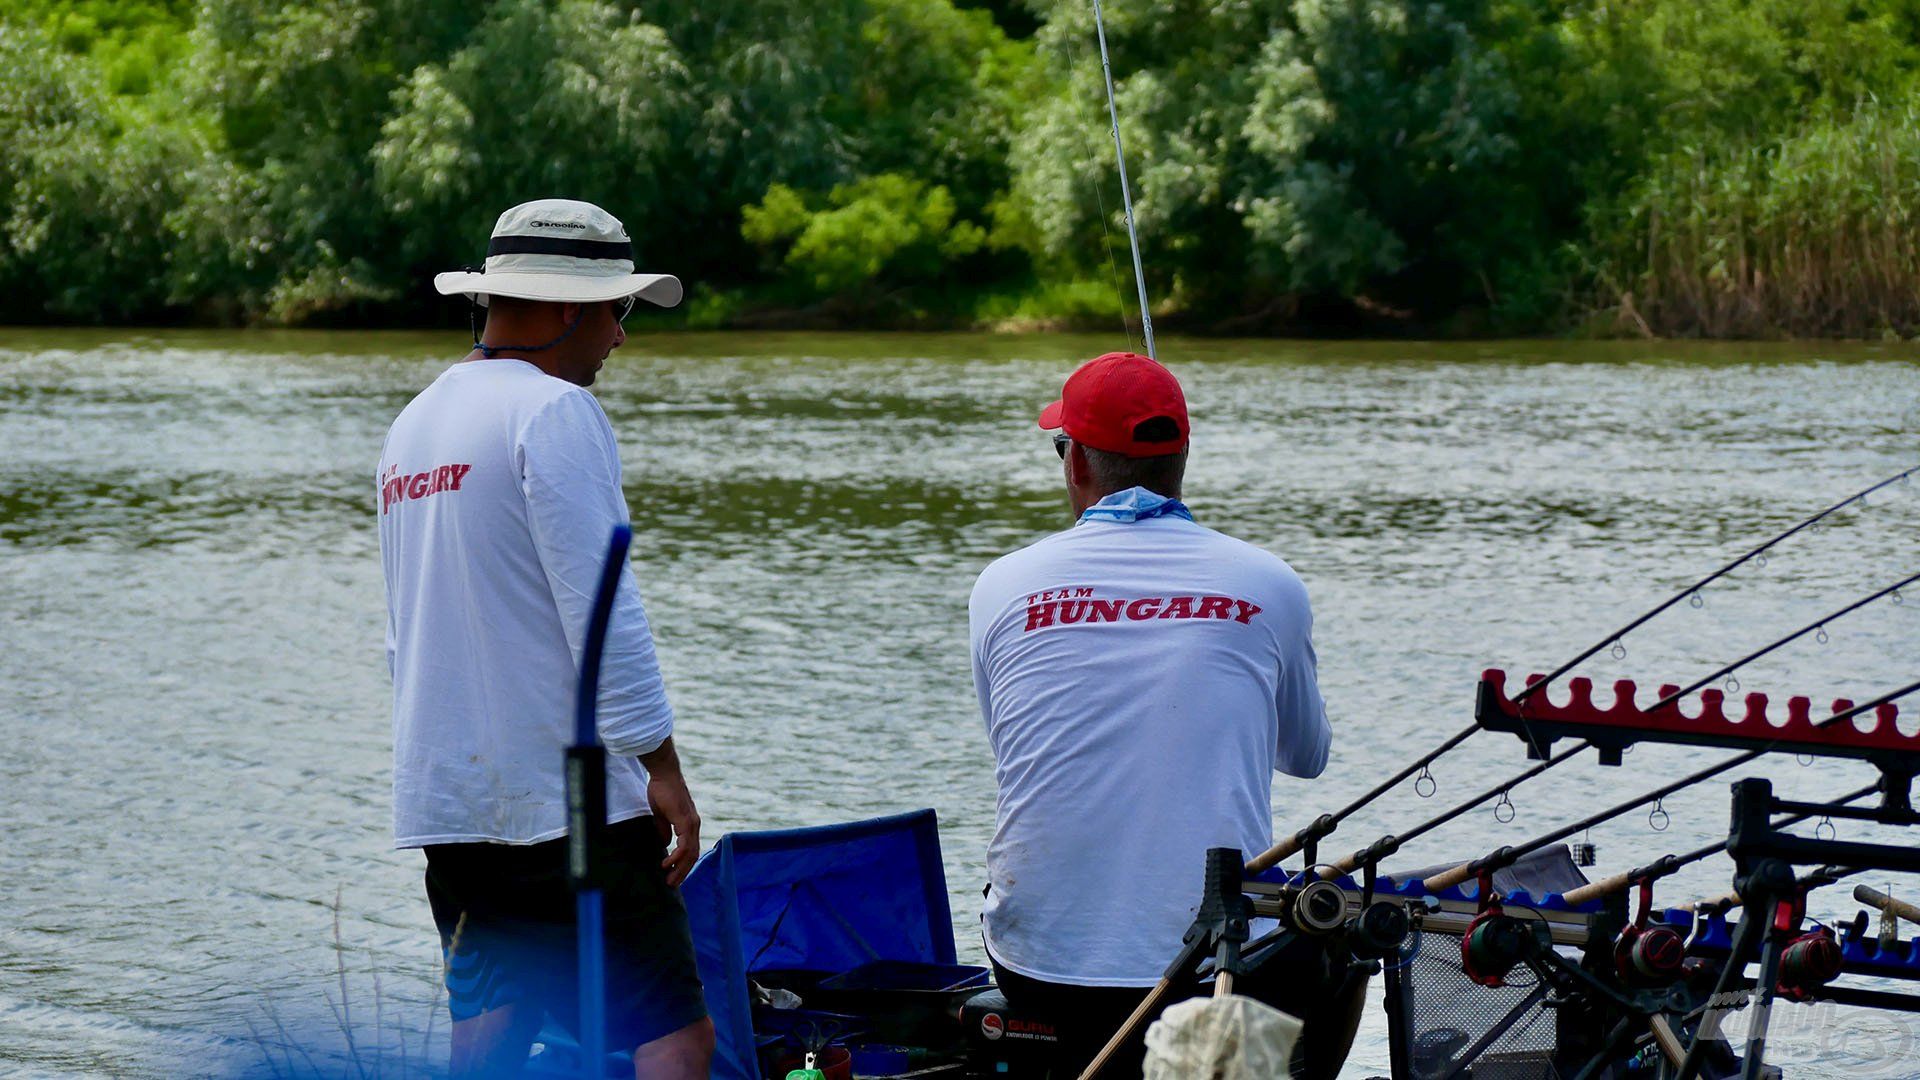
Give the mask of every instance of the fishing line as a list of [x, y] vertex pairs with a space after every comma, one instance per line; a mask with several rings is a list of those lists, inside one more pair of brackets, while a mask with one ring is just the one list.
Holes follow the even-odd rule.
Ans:
[[1123, 148], [1100, 0], [1092, 0], [1111, 124], [1111, 131], [1115, 147], [1125, 219], [1128, 231], [1138, 294], [1144, 341], [1147, 355], [1157, 360], [1140, 251]]
[[[1124, 316], [1125, 300], [1124, 290], [1112, 249], [1110, 219], [1104, 205], [1104, 197], [1101, 187], [1099, 170], [1097, 166], [1097, 147], [1089, 142], [1087, 160], [1095, 163], [1091, 184], [1095, 196], [1103, 231], [1102, 248], [1106, 255], [1129, 350], [1133, 350], [1133, 337], [1130, 324]], [[1072, 75], [1079, 70], [1080, 65], [1073, 47], [1071, 34], [1064, 34], [1061, 41], [1067, 54], [1069, 69], [1068, 88], [1071, 93], [1073, 81]], [[1083, 142], [1087, 133], [1083, 130]]]

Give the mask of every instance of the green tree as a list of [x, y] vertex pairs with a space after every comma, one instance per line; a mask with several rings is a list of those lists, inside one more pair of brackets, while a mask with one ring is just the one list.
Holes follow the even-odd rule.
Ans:
[[593, 201], [617, 212], [635, 238], [637, 260], [680, 254], [661, 239], [685, 214], [684, 179], [675, 174], [680, 144], [694, 121], [690, 74], [662, 30], [593, 0], [502, 0], [447, 61], [415, 68], [394, 96], [395, 108], [373, 153], [378, 191], [390, 218], [407, 226], [398, 232], [405, 265], [414, 273], [478, 261], [485, 241], [485, 216], [528, 199], [563, 196]]
[[860, 29], [859, 50], [863, 57], [854, 94], [859, 110], [850, 118], [860, 170], [868, 175], [896, 171], [927, 179], [949, 189], [965, 214], [979, 214], [1004, 193], [1009, 179], [1008, 154], [1024, 104], [1046, 88], [1032, 47], [1008, 39], [986, 11], [956, 9], [944, 0], [871, 0], [870, 13]]
[[[684, 144], [680, 181], [687, 186], [685, 207], [702, 223], [733, 220], [742, 205], [761, 196], [774, 181], [827, 188], [858, 175], [848, 124], [861, 57], [857, 43], [866, 5], [860, 0], [658, 0], [644, 5], [645, 18], [664, 29], [687, 66], [699, 78], [698, 116]], [[731, 262], [741, 249], [733, 248], [725, 261]]]
[[982, 227], [955, 218], [956, 203], [948, 189], [900, 174], [885, 174], [836, 187], [826, 194], [823, 205], [809, 205], [804, 196], [786, 185], [775, 184], [761, 203], [744, 208], [742, 234], [750, 242], [767, 249], [785, 249], [779, 262], [819, 296], [853, 295], [856, 299], [884, 287], [931, 283], [940, 280], [955, 262], [980, 251], [986, 237]]
[[942, 0], [663, 0], [645, 6], [646, 17], [663, 27], [698, 80], [701, 107], [676, 168], [682, 186], [679, 221], [700, 231], [677, 235], [673, 246], [695, 258], [694, 273], [722, 283], [741, 283], [756, 262], [739, 229], [743, 208], [778, 185], [816, 194], [892, 171], [908, 174], [947, 189], [962, 214], [979, 214], [1005, 189], [1007, 147], [1036, 75], [1031, 48], [1008, 40], [985, 11], [961, 11]]
[[[232, 174], [202, 130], [143, 102], [121, 102], [108, 92], [106, 78], [94, 62], [51, 47], [51, 39], [37, 29], [0, 23], [0, 142], [0, 191], [5, 193], [7, 212], [0, 251], [0, 318], [34, 322], [49, 319], [163, 320], [170, 309], [204, 295], [180, 254], [206, 237], [194, 208], [205, 205]], [[224, 247], [194, 272], [216, 274], [227, 287]]]
[[417, 66], [445, 57], [483, 16], [484, 7], [459, 0], [206, 0], [196, 27], [199, 81], [191, 92], [210, 109], [231, 159], [249, 174], [257, 199], [254, 211], [266, 232], [252, 261], [271, 276], [267, 302], [276, 318], [294, 322], [341, 310], [379, 309], [414, 284], [393, 254], [399, 224], [386, 213], [375, 182], [373, 152], [401, 81]]
[[[1174, 305], [1217, 316], [1306, 297], [1358, 298], [1435, 314], [1487, 298], [1504, 262], [1538, 240], [1532, 204], [1514, 169], [1516, 96], [1502, 59], [1477, 40], [1489, 17], [1480, 0], [1300, 0], [1295, 4], [1190, 0], [1144, 0], [1111, 8], [1109, 32], [1122, 126], [1136, 185], [1137, 218], [1150, 272]], [[1077, 3], [1058, 3], [1040, 37], [1067, 91], [1031, 113], [1016, 145], [1014, 191], [1038, 257], [1084, 272], [1109, 255], [1108, 245], [1124, 244], [1093, 27]], [[1102, 204], [1111, 220], [1103, 227], [1091, 211]]]
[[1253, 69], [1254, 98], [1241, 129], [1253, 162], [1236, 195], [1252, 238], [1254, 268], [1292, 291], [1356, 296], [1378, 288], [1392, 304], [1440, 311], [1477, 298], [1492, 302], [1491, 283], [1504, 259], [1540, 239], [1524, 208], [1533, 201], [1509, 168], [1520, 145], [1513, 132], [1516, 100], [1502, 60], [1477, 43], [1485, 12], [1478, 0], [1407, 4], [1392, 0], [1302, 0], [1294, 6], [1295, 26], [1269, 36]]
[[[1901, 145], [1920, 90], [1920, 9], [1907, 0], [1643, 0], [1622, 7], [1593, 0], [1540, 16], [1514, 66], [1522, 73], [1530, 133], [1567, 159], [1573, 190], [1570, 236], [1588, 298], [1619, 315], [1610, 327], [1671, 333], [1765, 333], [1768, 326], [1808, 333], [1858, 332], [1863, 323], [1910, 325], [1903, 304], [1868, 303], [1869, 312], [1808, 313], [1808, 297], [1882, 297], [1905, 281], [1902, 185], [1880, 166], [1880, 146]], [[1856, 168], [1854, 189], [1872, 192], [1877, 222], [1837, 182], [1836, 168]], [[1837, 251], [1880, 251], [1870, 268], [1827, 256]], [[1771, 285], [1749, 276], [1778, 273]], [[1824, 165], [1814, 147], [1834, 154]], [[1786, 229], [1788, 205], [1798, 225]]]
[[166, 69], [182, 61], [192, 46], [186, 31], [192, 24], [193, 0], [12, 0], [0, 10], [0, 18], [20, 26], [39, 26], [62, 51], [92, 60], [110, 93], [121, 95], [145, 95], [166, 82]]

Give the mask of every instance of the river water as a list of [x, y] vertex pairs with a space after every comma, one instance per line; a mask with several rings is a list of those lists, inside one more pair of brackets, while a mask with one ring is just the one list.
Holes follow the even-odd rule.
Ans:
[[[334, 1073], [423, 1075], [446, 1054], [436, 951], [415, 853], [389, 850], [389, 729], [371, 473], [386, 424], [463, 346], [457, 334], [5, 331], [0, 343], [0, 1074], [41, 1076]], [[1908, 346], [1513, 343], [1302, 343], [1169, 340], [1162, 345], [1189, 392], [1196, 427], [1187, 496], [1199, 520], [1281, 553], [1309, 583], [1336, 746], [1323, 779], [1275, 783], [1282, 831], [1350, 798], [1467, 721], [1481, 668], [1545, 669], [1751, 543], [1920, 458], [1920, 351]], [[1056, 457], [1031, 420], [1077, 360], [1123, 342], [1080, 337], [698, 335], [638, 337], [613, 357], [596, 388], [622, 443], [641, 579], [709, 839], [729, 830], [826, 823], [932, 805], [939, 813], [960, 950], [978, 959], [977, 909], [994, 782], [967, 672], [964, 600], [986, 562], [1068, 523]], [[1845, 514], [1672, 612], [1582, 668], [1597, 681], [1685, 682], [1821, 613], [1919, 569], [1920, 483]], [[1739, 674], [1744, 690], [1862, 697], [1915, 678], [1919, 588], [1907, 604], [1880, 603]], [[1687, 771], [1700, 754], [1645, 746], [1617, 770], [1580, 763], [1512, 791], [1513, 824], [1478, 810], [1395, 860], [1401, 867], [1475, 855]], [[1336, 853], [1412, 823], [1525, 765], [1518, 742], [1487, 734], [1440, 762], [1434, 800], [1398, 790], [1341, 828]], [[1666, 801], [1668, 831], [1635, 814], [1592, 832], [1607, 873], [1723, 836], [1727, 788], [1718, 781]], [[1847, 1014], [1782, 1045], [1818, 1075], [1912, 1075], [1913, 1026]], [[1850, 790], [1870, 781], [1864, 766], [1786, 759], [1757, 770], [1797, 797]], [[1670, 903], [1726, 888], [1728, 864], [1711, 860], [1661, 890]], [[1386, 1072], [1385, 1024], [1371, 1012], [1348, 1075]], [[1199, 785], [1202, 777], [1142, 776], [1142, 784]], [[1815, 910], [1851, 913], [1837, 888]]]

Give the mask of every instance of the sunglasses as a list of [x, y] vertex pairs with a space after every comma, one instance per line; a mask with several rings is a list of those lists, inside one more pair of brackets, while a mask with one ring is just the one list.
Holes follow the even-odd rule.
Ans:
[[635, 307], [637, 300], [636, 295], [611, 301], [616, 322], [623, 323]]
[[1068, 447], [1071, 443], [1071, 438], [1063, 432], [1059, 432], [1052, 435], [1052, 442], [1058, 456], [1063, 460], [1066, 456]]

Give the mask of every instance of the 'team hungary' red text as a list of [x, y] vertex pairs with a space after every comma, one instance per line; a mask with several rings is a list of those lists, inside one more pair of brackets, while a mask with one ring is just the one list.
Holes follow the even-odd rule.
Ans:
[[1028, 596], [1025, 631], [1060, 625], [1165, 619], [1230, 619], [1245, 625], [1263, 608], [1246, 601], [1218, 595], [1094, 599], [1092, 587], [1082, 587], [1042, 591]]
[[445, 491], [459, 491], [462, 479], [473, 467], [468, 464], [442, 465], [419, 473], [395, 475], [397, 468], [392, 469], [382, 485], [382, 514], [386, 513], [394, 504], [406, 500], [423, 498]]

